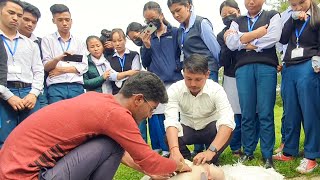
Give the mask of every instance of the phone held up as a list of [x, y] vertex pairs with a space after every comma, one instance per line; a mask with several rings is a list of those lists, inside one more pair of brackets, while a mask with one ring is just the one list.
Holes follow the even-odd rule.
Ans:
[[151, 22], [150, 21], [147, 25], [147, 26], [142, 32], [142, 36], [144, 36], [146, 34], [151, 34], [157, 30], [156, 26]]

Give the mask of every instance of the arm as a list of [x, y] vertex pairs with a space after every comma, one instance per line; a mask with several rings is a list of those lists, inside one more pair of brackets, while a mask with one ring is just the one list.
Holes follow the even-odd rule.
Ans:
[[217, 36], [218, 43], [219, 43], [221, 48], [220, 55], [220, 59], [219, 63], [222, 67], [223, 66], [227, 67], [231, 65], [231, 60], [230, 62], [232, 55], [231, 57], [232, 52], [233, 51], [229, 50], [224, 41], [224, 36], [223, 38], [225, 30], [222, 30]]
[[52, 56], [52, 48], [54, 47], [51, 47], [49, 41], [48, 37], [44, 37], [42, 40], [41, 44], [41, 48], [43, 56], [42, 62], [44, 66], [44, 70], [47, 72], [49, 72], [54, 69], [57, 65], [57, 64], [67, 55], [63, 54], [59, 56], [55, 57]]
[[201, 23], [201, 37], [204, 42], [210, 51], [217, 62], [219, 62], [220, 45], [219, 44], [217, 40], [215, 34], [214, 36], [213, 28], [211, 24], [208, 20], [204, 19]]
[[279, 41], [282, 44], [288, 44], [289, 40], [292, 35], [294, 27], [294, 21], [291, 16], [286, 22], [283, 27], [281, 37]]
[[238, 50], [245, 49], [246, 45], [240, 41], [241, 35], [242, 37], [244, 33], [241, 33], [239, 30], [239, 25], [234, 21], [233, 21], [230, 26], [229, 30], [227, 30], [224, 36], [225, 42], [228, 48], [232, 51]]
[[[277, 12], [277, 14], [273, 16], [270, 20], [270, 23], [267, 29], [267, 33], [261, 37], [250, 43], [252, 45], [256, 47], [258, 48], [254, 50], [257, 52], [261, 52], [263, 49], [267, 49], [273, 47], [279, 41], [281, 36], [282, 28], [281, 18], [279, 14]], [[259, 28], [255, 30], [259, 31]], [[259, 34], [259, 33], [260, 32], [256, 33]]]
[[89, 89], [94, 89], [102, 86], [102, 85], [105, 81], [104, 77], [103, 76], [103, 75], [95, 77], [90, 79], [88, 75], [88, 72], [87, 72], [83, 75], [84, 83], [84, 88]]
[[79, 48], [77, 53], [83, 55], [82, 62], [74, 62], [72, 63], [76, 70], [75, 74], [76, 73], [80, 76], [87, 72], [88, 70], [88, 62], [87, 58], [86, 53], [87, 52], [86, 47], [84, 43], [81, 43], [81, 44]]

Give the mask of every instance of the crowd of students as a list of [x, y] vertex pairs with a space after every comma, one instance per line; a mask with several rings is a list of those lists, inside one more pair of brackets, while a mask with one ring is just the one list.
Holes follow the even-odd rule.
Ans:
[[[167, 161], [171, 169], [147, 170], [149, 174], [168, 176], [169, 170], [189, 171], [183, 160], [193, 158], [196, 164], [208, 161], [217, 163], [218, 157], [229, 144], [234, 155], [239, 157], [240, 162], [250, 161], [255, 158], [253, 154], [259, 141], [265, 168], [274, 168], [273, 160], [289, 161], [299, 154], [299, 143], [301, 124], [305, 132], [304, 157], [296, 170], [301, 173], [312, 172], [318, 165], [316, 159], [320, 157], [320, 136], [316, 135], [320, 127], [320, 78], [319, 70], [320, 42], [320, 9], [313, 0], [289, 0], [290, 7], [281, 14], [273, 10], [262, 10], [265, 0], [245, 0], [246, 13], [242, 16], [238, 5], [234, 0], [225, 0], [220, 7], [220, 15], [226, 27], [216, 36], [213, 30], [213, 24], [206, 18], [197, 15], [192, 0], [168, 0], [167, 4], [174, 18], [181, 24], [178, 28], [173, 26], [166, 20], [159, 3], [152, 1], [147, 2], [142, 9], [146, 26], [136, 22], [130, 23], [125, 32], [117, 27], [111, 31], [103, 30], [101, 38], [92, 34], [83, 42], [71, 33], [72, 20], [69, 8], [62, 4], [53, 4], [50, 9], [57, 31], [42, 38], [36, 37], [33, 33], [41, 14], [38, 8], [28, 3], [17, 0], [2, 0], [0, 4], [1, 13], [0, 20], [0, 141], [0, 160], [8, 160], [6, 151], [13, 146], [12, 138], [8, 137], [15, 128], [29, 116], [40, 109], [39, 114], [44, 117], [45, 111], [53, 112], [52, 104], [76, 97], [87, 100], [87, 96], [79, 96], [84, 93], [89, 97], [94, 97], [89, 91], [114, 95], [124, 93], [122, 89], [130, 77], [139, 77], [143, 68], [156, 75], [165, 84], [157, 88], [165, 88], [168, 94], [169, 100], [153, 101], [160, 104], [156, 106], [143, 93], [141, 97], [139, 89], [124, 98], [143, 99], [151, 108], [151, 113], [139, 119], [131, 112], [133, 117], [139, 125], [140, 133], [147, 143], [147, 129], [149, 129], [151, 149], [173, 160], [178, 164]], [[282, 72], [281, 93], [283, 101], [283, 112], [281, 132], [282, 143], [274, 156], [273, 152], [275, 141], [274, 112], [276, 96], [277, 72]], [[143, 172], [147, 165], [141, 162], [132, 161], [132, 159], [140, 161], [144, 158], [126, 146], [125, 140], [119, 141], [116, 135], [111, 135], [110, 130], [105, 134], [112, 140], [108, 144], [113, 140], [124, 146], [125, 151], [132, 153], [123, 160], [127, 165]], [[34, 162], [45, 180], [48, 172], [42, 172], [44, 164], [52, 162], [45, 157]], [[134, 44], [140, 47], [140, 52], [132, 51], [125, 47], [127, 39], [132, 40]], [[218, 69], [224, 67], [223, 88], [218, 85]], [[68, 152], [85, 140], [76, 140], [71, 149], [63, 149], [62, 153]], [[154, 32], [145, 32], [145, 27], [151, 24], [157, 28]], [[1, 165], [0, 169], [0, 177], [10, 177], [1, 174], [8, 171]], [[190, 153], [186, 145], [194, 144], [194, 151]], [[277, 50], [284, 56], [278, 61]], [[154, 161], [161, 160], [152, 154]], [[97, 134], [93, 133], [90, 137], [94, 138]], [[95, 139], [103, 144], [103, 140]], [[140, 81], [131, 80], [136, 83]]]

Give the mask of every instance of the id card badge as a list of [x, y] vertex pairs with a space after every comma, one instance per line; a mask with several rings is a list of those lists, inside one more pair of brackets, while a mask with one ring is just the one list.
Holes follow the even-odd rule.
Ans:
[[180, 62], [183, 62], [184, 60], [184, 55], [183, 51], [181, 51], [180, 58]]
[[298, 48], [293, 49], [291, 53], [291, 58], [293, 58], [302, 57], [303, 55], [304, 48], [302, 48], [296, 47]]
[[8, 73], [15, 74], [21, 74], [22, 73], [22, 69], [21, 66], [17, 66], [16, 64], [16, 66], [12, 65], [8, 65]]

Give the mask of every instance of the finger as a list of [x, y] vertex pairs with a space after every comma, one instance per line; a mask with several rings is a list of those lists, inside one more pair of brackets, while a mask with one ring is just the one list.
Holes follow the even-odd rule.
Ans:
[[207, 160], [207, 158], [205, 156], [202, 160], [201, 164], [205, 164]]
[[16, 111], [18, 111], [18, 107], [15, 105], [13, 105], [12, 108]]

